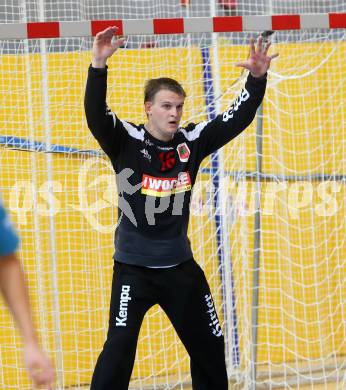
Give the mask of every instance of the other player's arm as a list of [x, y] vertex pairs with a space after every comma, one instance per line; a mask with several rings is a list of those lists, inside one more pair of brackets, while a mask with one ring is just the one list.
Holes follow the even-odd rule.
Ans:
[[32, 320], [30, 304], [24, 275], [19, 261], [15, 253], [19, 240], [11, 225], [10, 220], [0, 201], [0, 291], [14, 318], [18, 327], [23, 340], [25, 362], [30, 375], [34, 382], [35, 386], [44, 386], [49, 389], [54, 379], [54, 372], [51, 364], [45, 353], [40, 349]]
[[11, 253], [0, 257], [0, 286], [2, 294], [17, 324], [23, 339], [24, 351], [24, 358], [29, 374], [33, 381], [35, 386], [50, 388], [54, 380], [54, 372], [50, 361], [44, 352], [40, 349], [32, 320], [28, 294], [24, 277], [20, 263], [15, 254]]

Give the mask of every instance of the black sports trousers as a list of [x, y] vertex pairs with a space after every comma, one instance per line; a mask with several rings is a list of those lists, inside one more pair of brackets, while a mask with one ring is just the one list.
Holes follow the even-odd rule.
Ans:
[[127, 390], [128, 388], [135, 359], [137, 342], [140, 329], [145, 313], [155, 304], [159, 304], [170, 320], [190, 356], [192, 383], [193, 390], [228, 390], [228, 384], [224, 348], [224, 340], [208, 284], [203, 271], [193, 259], [170, 268], [148, 268], [115, 262], [112, 287], [109, 327], [106, 341], [97, 362], [92, 379], [91, 390]]

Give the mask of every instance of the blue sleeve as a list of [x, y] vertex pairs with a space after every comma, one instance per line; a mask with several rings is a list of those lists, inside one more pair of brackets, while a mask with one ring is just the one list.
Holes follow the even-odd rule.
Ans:
[[19, 239], [13, 227], [10, 219], [7, 213], [2, 204], [1, 198], [0, 201], [0, 256], [8, 255], [16, 251], [19, 243]]

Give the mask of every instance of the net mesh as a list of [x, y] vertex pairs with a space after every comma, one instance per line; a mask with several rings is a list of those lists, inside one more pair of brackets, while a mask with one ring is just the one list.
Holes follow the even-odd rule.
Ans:
[[[230, 380], [244, 390], [253, 385], [254, 363], [257, 371], [256, 388], [297, 388], [307, 383], [309, 388], [332, 381], [338, 389], [345, 387], [346, 347], [345, 293], [346, 289], [345, 200], [346, 155], [345, 150], [345, 98], [346, 59], [345, 30], [308, 30], [275, 32], [271, 51], [281, 53], [272, 65], [262, 113], [246, 131], [216, 155], [204, 161], [192, 197], [189, 234], [196, 259], [207, 275], [226, 337], [227, 361]], [[41, 40], [0, 40], [0, 87], [1, 193], [21, 236], [20, 255], [27, 275], [34, 315], [42, 344], [56, 363], [58, 388], [88, 388], [94, 365], [106, 336], [112, 273], [113, 236], [117, 215], [116, 189], [112, 168], [87, 128], [83, 110], [83, 97], [92, 39], [87, 37]], [[173, 35], [167, 36], [131, 36], [109, 62], [108, 103], [121, 119], [144, 123], [143, 84], [149, 78], [167, 76], [179, 80], [187, 92], [183, 122], [206, 120], [212, 111], [210, 97], [219, 112], [226, 110], [244, 85], [246, 75], [233, 65], [248, 56], [248, 38], [259, 33]], [[5, 0], [0, 7], [0, 23], [61, 20], [124, 19], [224, 15], [255, 15], [318, 12], [346, 12], [345, 1], [245, 1], [229, 2], [191, 1], [185, 7], [181, 1], [146, 1], [50, 2]], [[131, 385], [133, 389], [181, 388], [190, 381], [188, 356], [165, 315], [157, 305], [147, 314], [141, 331]], [[31, 389], [23, 366], [19, 336], [7, 311], [0, 306], [0, 388]], [[214, 88], [206, 95], [204, 86], [211, 82]], [[211, 75], [207, 76], [202, 68], [211, 65]], [[258, 300], [258, 309], [253, 309], [254, 295]], [[256, 211], [260, 217], [260, 226], [255, 221]], [[258, 284], [253, 278], [256, 270], [259, 278]]]

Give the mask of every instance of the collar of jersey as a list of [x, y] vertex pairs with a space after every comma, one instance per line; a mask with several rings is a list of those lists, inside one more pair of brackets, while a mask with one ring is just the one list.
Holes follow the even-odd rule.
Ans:
[[166, 146], [171, 146], [174, 144], [177, 134], [177, 133], [179, 130], [175, 133], [172, 139], [168, 141], [163, 141], [156, 138], [149, 133], [144, 124], [141, 124], [140, 127], [144, 130], [145, 134], [145, 138], [149, 138], [155, 145]]

